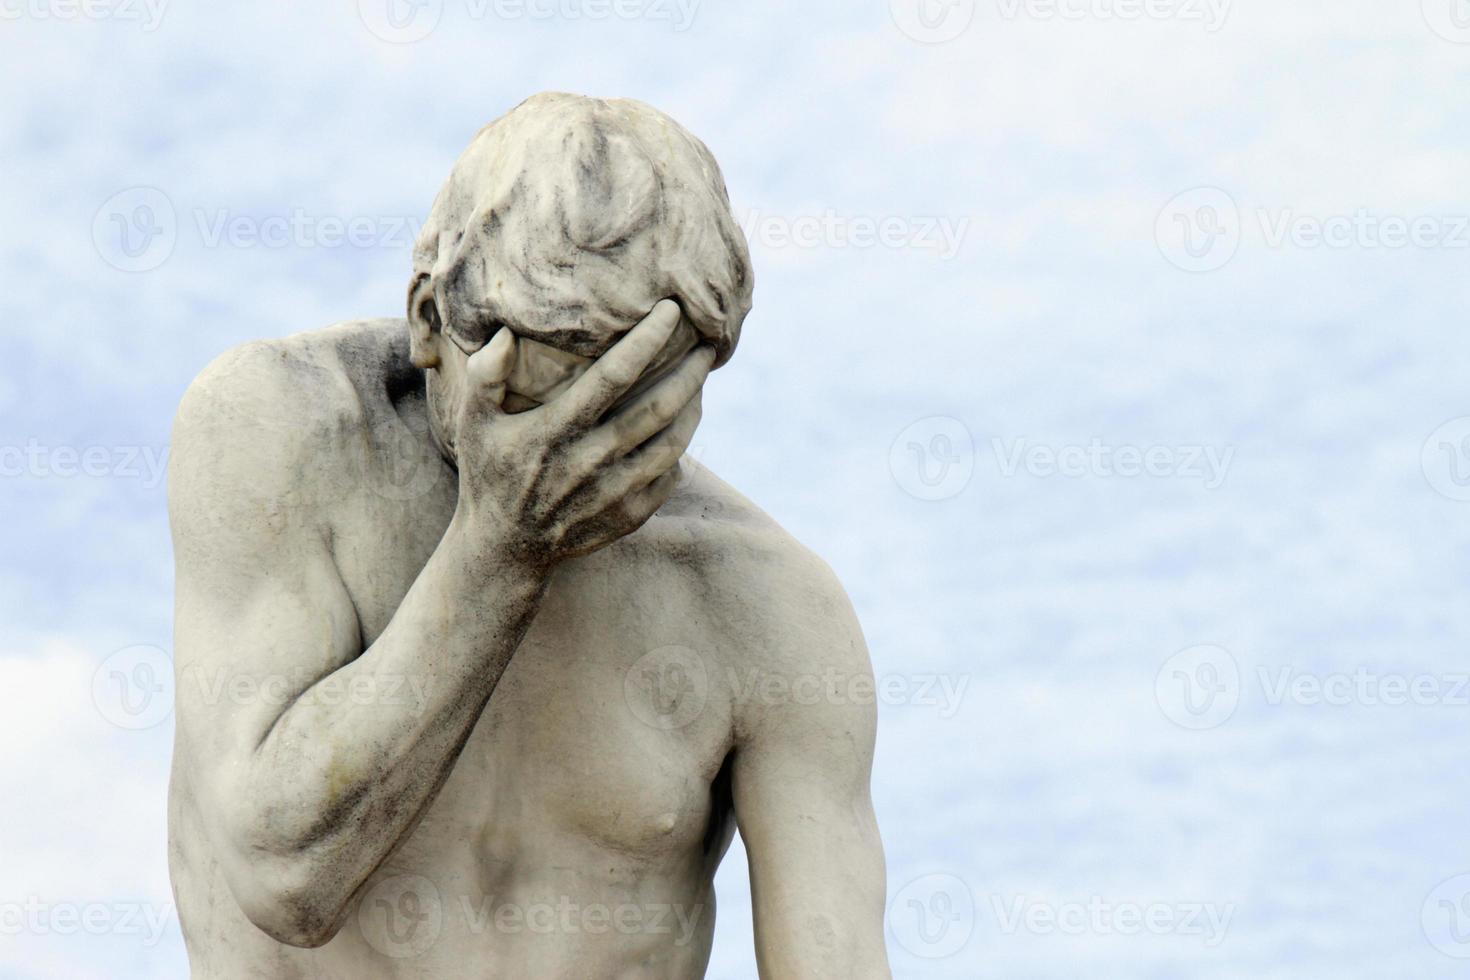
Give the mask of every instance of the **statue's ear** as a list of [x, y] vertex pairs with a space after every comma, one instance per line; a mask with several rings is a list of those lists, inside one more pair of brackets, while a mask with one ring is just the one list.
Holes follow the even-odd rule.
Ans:
[[411, 361], [415, 367], [425, 370], [439, 365], [438, 338], [441, 322], [432, 285], [432, 279], [428, 274], [419, 273], [410, 284], [407, 307], [407, 315], [410, 338], [410, 351]]

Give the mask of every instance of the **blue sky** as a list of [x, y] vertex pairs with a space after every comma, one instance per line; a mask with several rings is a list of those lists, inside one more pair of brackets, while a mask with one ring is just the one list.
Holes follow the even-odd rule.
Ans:
[[[171, 561], [160, 472], [174, 404], [194, 373], [232, 344], [401, 310], [412, 235], [452, 161], [478, 127], [540, 89], [642, 97], [701, 135], [721, 162], [757, 268], [756, 304], [735, 359], [709, 382], [698, 454], [831, 563], [854, 597], [884, 690], [874, 791], [889, 860], [890, 960], [901, 978], [1432, 977], [1460, 975], [1470, 948], [1470, 852], [1463, 773], [1470, 615], [1461, 597], [1470, 561], [1470, 337], [1462, 325], [1469, 289], [1470, 13], [1459, 0], [1150, 0], [899, 0], [516, 2], [429, 0], [391, 20], [378, 0], [248, 4], [112, 0], [0, 0], [0, 239], [6, 288], [0, 292], [0, 689], [9, 693], [0, 726], [0, 977], [182, 977], [183, 949], [169, 905], [163, 812], [172, 725], [148, 669], [171, 651]], [[746, 878], [738, 846], [724, 865], [712, 978], [754, 977]], [[67, 930], [67, 908], [97, 923]]]

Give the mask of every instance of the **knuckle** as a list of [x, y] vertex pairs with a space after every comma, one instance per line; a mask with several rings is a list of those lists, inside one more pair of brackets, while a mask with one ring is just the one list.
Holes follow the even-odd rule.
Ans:
[[585, 473], [597, 473], [605, 468], [610, 458], [610, 453], [606, 445], [600, 440], [579, 443], [575, 450], [578, 471]]

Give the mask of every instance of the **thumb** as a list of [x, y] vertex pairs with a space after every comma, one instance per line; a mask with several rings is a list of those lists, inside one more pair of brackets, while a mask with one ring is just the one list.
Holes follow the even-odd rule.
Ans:
[[502, 404], [505, 393], [505, 385], [515, 365], [517, 348], [515, 335], [508, 329], [502, 327], [483, 348], [469, 358], [466, 367], [466, 399], [475, 401], [481, 404], [491, 404], [497, 408]]

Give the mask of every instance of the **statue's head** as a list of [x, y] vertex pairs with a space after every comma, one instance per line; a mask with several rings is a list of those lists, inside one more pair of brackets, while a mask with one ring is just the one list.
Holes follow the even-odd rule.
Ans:
[[664, 298], [676, 300], [685, 320], [649, 372], [659, 371], [703, 340], [716, 347], [716, 367], [730, 359], [751, 304], [753, 280], [745, 238], [733, 217], [719, 167], [704, 144], [664, 114], [640, 102], [548, 93], [535, 96], [480, 131], [455, 164], [416, 243], [408, 306], [412, 362], [427, 370], [431, 415], [440, 439], [452, 450], [466, 359], [505, 327], [517, 337], [517, 365], [507, 384], [505, 409], [515, 412], [552, 399]]

